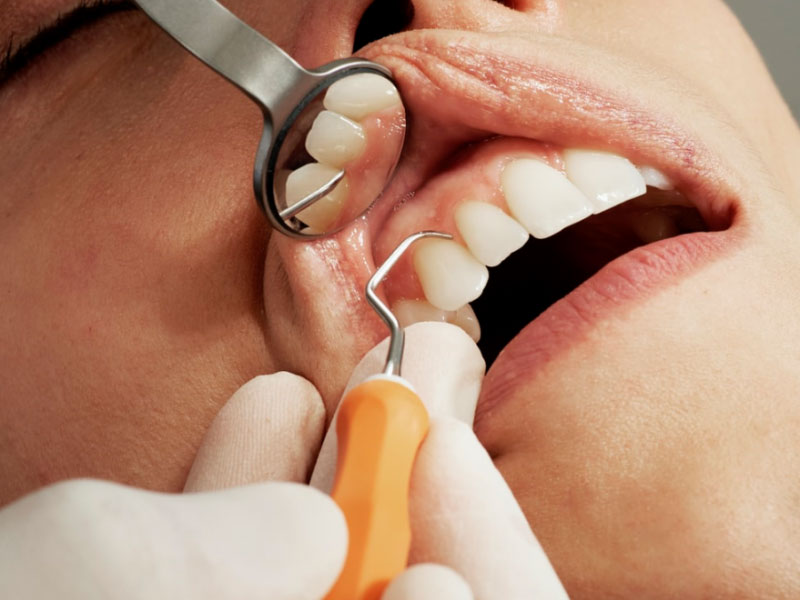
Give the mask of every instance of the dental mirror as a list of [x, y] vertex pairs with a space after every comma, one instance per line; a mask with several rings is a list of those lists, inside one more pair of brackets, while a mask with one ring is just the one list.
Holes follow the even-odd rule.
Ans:
[[334, 233], [364, 213], [381, 194], [395, 168], [405, 138], [405, 111], [388, 69], [371, 61], [355, 58], [340, 59], [314, 69], [304, 69], [286, 53], [215, 0], [134, 0], [145, 13], [172, 37], [203, 62], [238, 87], [260, 107], [264, 118], [264, 127], [255, 158], [253, 182], [256, 201], [275, 229], [289, 236], [308, 239]]

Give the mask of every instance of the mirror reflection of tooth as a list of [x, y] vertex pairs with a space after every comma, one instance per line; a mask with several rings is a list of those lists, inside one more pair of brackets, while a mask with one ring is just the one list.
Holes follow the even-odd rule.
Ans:
[[479, 297], [488, 281], [488, 270], [482, 263], [478, 262], [466, 248], [454, 241], [442, 239], [426, 239], [419, 242], [413, 257], [414, 267], [427, 300], [436, 307], [447, 311], [456, 310]]
[[[314, 230], [319, 231], [325, 231], [336, 223], [341, 213], [349, 191], [349, 183], [346, 175], [331, 192], [296, 215], [298, 219]], [[290, 173], [286, 181], [286, 205], [290, 206], [298, 202], [324, 185], [338, 172], [337, 168], [317, 163], [309, 163]]]
[[391, 81], [379, 75], [372, 73], [360, 73], [348, 76], [334, 83], [327, 91], [323, 101], [325, 108], [357, 121], [372, 113], [388, 108], [401, 102], [398, 90]]
[[631, 199], [646, 194], [646, 183], [639, 171], [629, 160], [621, 156], [607, 152], [576, 149], [568, 149], [562, 153], [568, 179], [589, 198], [593, 205], [593, 212], [596, 214]]
[[528, 232], [516, 221], [495, 205], [482, 202], [468, 201], [459, 205], [454, 214], [456, 226], [468, 248], [479, 261], [488, 266], [495, 266], [499, 264], [512, 253], [522, 247], [527, 241], [529, 237]]
[[501, 186], [510, 212], [533, 236], [539, 239], [547, 238], [592, 214], [592, 204], [562, 173], [540, 161], [532, 159], [517, 159], [506, 166], [501, 175]]
[[323, 110], [317, 116], [306, 138], [305, 146], [308, 153], [318, 162], [335, 167], [342, 167], [362, 154], [366, 146], [366, 140], [363, 128], [357, 123], [335, 112]]

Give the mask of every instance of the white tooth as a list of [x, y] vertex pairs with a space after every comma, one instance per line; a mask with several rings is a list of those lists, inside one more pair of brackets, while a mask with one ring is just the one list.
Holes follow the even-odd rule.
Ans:
[[466, 305], [454, 311], [445, 311], [434, 306], [425, 300], [401, 299], [393, 304], [392, 311], [397, 318], [401, 327], [405, 328], [415, 323], [429, 321], [450, 323], [461, 328], [477, 343], [480, 339], [480, 326], [476, 316], [470, 305]]
[[457, 228], [468, 248], [478, 260], [488, 266], [495, 266], [499, 264], [512, 253], [522, 247], [528, 239], [528, 232], [515, 220], [509, 216], [501, 209], [491, 204], [480, 202], [469, 201], [461, 203], [456, 210], [454, 217]]
[[468, 304], [456, 310], [450, 322], [462, 328], [476, 343], [480, 341], [481, 331], [479, 322], [471, 306]]
[[646, 193], [646, 184], [643, 177], [632, 163], [624, 157], [606, 152], [573, 149], [564, 151], [563, 156], [568, 177], [592, 202], [596, 214], [630, 199]]
[[[346, 175], [331, 192], [307, 208], [298, 213], [297, 218], [304, 222], [314, 230], [323, 231], [334, 225], [340, 214], [349, 189], [349, 185]], [[292, 172], [286, 180], [286, 198], [287, 206], [291, 206], [316, 190], [329, 181], [338, 172], [337, 168], [317, 163], [309, 163]]]
[[501, 186], [511, 213], [533, 236], [540, 239], [548, 237], [592, 214], [592, 207], [589, 201], [563, 174], [540, 161], [532, 159], [519, 159], [507, 164], [501, 176]]
[[446, 311], [435, 307], [425, 300], [402, 299], [395, 302], [392, 306], [392, 311], [397, 318], [401, 327], [407, 327], [418, 322], [428, 321], [441, 322], [449, 322], [450, 311]]
[[448, 311], [453, 311], [479, 297], [488, 280], [488, 269], [475, 259], [466, 248], [451, 240], [437, 239], [421, 240], [415, 250], [413, 262], [427, 300], [436, 307]]
[[671, 179], [661, 171], [653, 167], [647, 166], [640, 166], [636, 168], [642, 176], [647, 186], [667, 191], [674, 190], [675, 186]]
[[634, 232], [642, 242], [646, 244], [676, 236], [679, 232], [675, 221], [671, 214], [662, 210], [654, 209], [635, 215], [632, 219], [631, 224]]
[[362, 154], [366, 145], [366, 141], [364, 131], [360, 125], [341, 115], [331, 111], [323, 110], [317, 116], [307, 135], [305, 146], [309, 154], [320, 163], [336, 167], [342, 167]]
[[331, 85], [326, 93], [323, 104], [326, 109], [339, 113], [357, 121], [370, 114], [392, 106], [401, 102], [399, 94], [395, 86], [387, 78], [371, 73], [361, 73], [344, 78]]

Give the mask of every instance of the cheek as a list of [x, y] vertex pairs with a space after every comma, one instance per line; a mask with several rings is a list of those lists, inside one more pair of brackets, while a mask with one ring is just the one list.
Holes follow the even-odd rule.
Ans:
[[56, 121], [29, 122], [16, 133], [21, 148], [5, 148], [0, 161], [2, 192], [0, 295], [0, 363], [2, 367], [0, 421], [16, 423], [0, 440], [0, 472], [9, 475], [0, 487], [0, 503], [49, 481], [77, 475], [103, 477], [159, 489], [178, 489], [208, 422], [228, 395], [250, 377], [267, 369], [263, 337], [261, 282], [266, 234], [250, 188], [253, 155], [260, 128], [258, 113], [223, 82], [202, 72], [172, 73], [143, 92], [128, 79], [147, 69], [133, 64], [125, 77], [107, 79], [101, 90], [90, 88], [64, 99]]

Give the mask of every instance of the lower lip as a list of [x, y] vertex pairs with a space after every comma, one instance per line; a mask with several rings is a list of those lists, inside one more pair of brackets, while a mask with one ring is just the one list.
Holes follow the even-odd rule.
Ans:
[[551, 306], [518, 333], [501, 352], [486, 376], [475, 416], [475, 430], [484, 425], [505, 401], [513, 396], [513, 391], [532, 382], [544, 366], [557, 359], [562, 352], [580, 342], [596, 324], [612, 315], [617, 315], [643, 301], [677, 279], [682, 278], [719, 256], [724, 249], [730, 246], [728, 232], [698, 232], [667, 239], [634, 249], [612, 261], [562, 299]]

